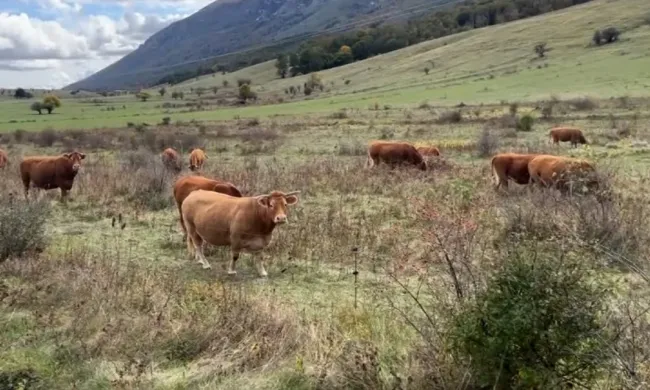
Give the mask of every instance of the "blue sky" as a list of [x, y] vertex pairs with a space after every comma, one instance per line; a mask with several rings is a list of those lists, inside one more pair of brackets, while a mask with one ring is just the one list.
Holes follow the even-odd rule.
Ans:
[[114, 62], [134, 49], [151, 35], [175, 21], [190, 15], [211, 2], [210, 0], [0, 0], [0, 87], [9, 88], [23, 87], [28, 88], [58, 88], [91, 74]]

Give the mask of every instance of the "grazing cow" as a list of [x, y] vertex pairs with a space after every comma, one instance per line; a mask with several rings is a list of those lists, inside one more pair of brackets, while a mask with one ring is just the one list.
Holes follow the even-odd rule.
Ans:
[[9, 159], [8, 161], [8, 156], [6, 152], [4, 150], [0, 149], [0, 169], [2, 169], [6, 166], [7, 166]]
[[423, 170], [427, 170], [427, 165], [422, 156], [413, 145], [407, 142], [378, 141], [374, 141], [369, 144], [368, 151], [368, 155], [366, 165], [368, 167], [372, 167], [382, 162], [387, 164], [394, 168], [396, 165], [407, 164], [414, 165]]
[[[232, 254], [227, 273], [231, 275], [236, 274], [234, 267], [241, 252], [256, 254], [268, 246], [271, 241], [273, 231], [276, 226], [287, 222], [287, 205], [295, 205], [298, 201], [298, 191], [287, 193], [276, 191], [260, 196], [238, 198], [216, 192], [201, 190], [196, 190], [189, 194], [182, 204], [181, 208], [187, 235], [187, 245], [189, 253], [195, 252], [195, 257], [205, 270], [211, 268], [203, 252], [203, 242], [218, 246], [229, 246]], [[256, 264], [260, 276], [265, 277], [267, 274], [260, 254]]]
[[81, 166], [81, 160], [85, 159], [85, 154], [76, 151], [58, 156], [39, 156], [25, 157], [20, 164], [20, 171], [26, 198], [28, 197], [29, 188], [31, 183], [37, 188], [48, 190], [53, 189], [60, 188], [62, 200], [65, 200], [68, 193], [71, 189], [75, 178]]
[[420, 146], [416, 148], [419, 153], [423, 156], [425, 157], [434, 156], [440, 156], [440, 152], [438, 148], [434, 146]]
[[205, 154], [203, 150], [196, 148], [191, 152], [190, 157], [190, 163], [189, 167], [191, 171], [193, 171], [200, 170], [205, 162], [206, 158], [207, 160], [207, 155]]
[[232, 183], [209, 179], [201, 176], [185, 176], [178, 179], [175, 183], [173, 189], [173, 193], [178, 209], [180, 216], [180, 223], [185, 237], [187, 233], [185, 228], [181, 206], [186, 197], [192, 192], [199, 189], [209, 191], [213, 191], [229, 195], [235, 197], [240, 197], [243, 195]]
[[164, 166], [168, 169], [175, 172], [180, 172], [182, 168], [181, 167], [181, 159], [178, 153], [172, 148], [166, 148], [161, 154], [161, 158]]
[[583, 160], [569, 157], [548, 155], [538, 155], [529, 162], [528, 167], [531, 181], [544, 187], [554, 187], [564, 192], [572, 188], [570, 182], [580, 181], [584, 183], [588, 189], [597, 189], [599, 185], [598, 179], [594, 176], [595, 168], [590, 162]]
[[500, 153], [494, 156], [491, 161], [491, 167], [497, 190], [501, 185], [508, 189], [508, 180], [511, 179], [516, 183], [522, 185], [528, 184], [530, 180], [530, 175], [528, 169], [528, 164], [537, 154]]
[[584, 144], [588, 144], [581, 130], [577, 128], [566, 127], [552, 128], [549, 133], [550, 138], [554, 144], [559, 144], [559, 142], [570, 142], [573, 147], [577, 147], [577, 143]]

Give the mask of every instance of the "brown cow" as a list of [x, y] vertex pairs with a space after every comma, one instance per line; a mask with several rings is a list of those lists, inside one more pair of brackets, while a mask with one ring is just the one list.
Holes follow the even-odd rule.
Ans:
[[205, 162], [206, 158], [207, 160], [207, 155], [205, 154], [203, 150], [196, 148], [191, 152], [190, 157], [190, 163], [189, 168], [193, 171], [200, 170]]
[[8, 156], [6, 152], [4, 150], [0, 149], [0, 169], [2, 169], [6, 166], [7, 166], [9, 159], [8, 161]]
[[571, 183], [577, 181], [585, 183], [588, 189], [597, 189], [599, 185], [598, 179], [592, 175], [595, 173], [595, 168], [590, 162], [583, 160], [569, 157], [548, 155], [540, 155], [535, 157], [529, 162], [528, 167], [531, 181], [544, 187], [554, 187], [564, 192], [571, 189]]
[[530, 180], [530, 175], [528, 169], [528, 164], [537, 154], [500, 153], [494, 156], [491, 161], [491, 167], [497, 190], [502, 185], [506, 188], [508, 188], [508, 180], [511, 179], [516, 183], [522, 185], [528, 184]]
[[161, 158], [164, 166], [170, 170], [177, 172], [181, 172], [181, 159], [178, 153], [172, 148], [166, 148], [161, 154]]
[[173, 193], [178, 209], [180, 216], [180, 223], [185, 237], [187, 233], [184, 226], [183, 217], [181, 206], [186, 197], [192, 192], [199, 189], [209, 191], [213, 191], [226, 194], [235, 197], [240, 197], [243, 195], [232, 183], [209, 179], [201, 176], [185, 176], [178, 179], [175, 183], [173, 189]]
[[71, 189], [75, 178], [81, 166], [81, 160], [85, 159], [85, 154], [76, 151], [58, 156], [39, 156], [25, 157], [20, 164], [20, 172], [24, 187], [26, 199], [28, 196], [29, 188], [31, 183], [37, 188], [45, 189], [46, 190], [60, 188], [62, 200], [65, 200], [68, 193]]
[[570, 142], [573, 147], [577, 147], [577, 143], [584, 144], [588, 144], [581, 130], [577, 128], [567, 127], [558, 127], [550, 130], [549, 134], [550, 138], [554, 144], [559, 144], [559, 142]]
[[[205, 257], [202, 249], [205, 242], [217, 246], [230, 246], [232, 256], [228, 269], [228, 274], [232, 275], [236, 273], [234, 266], [241, 252], [258, 253], [270, 244], [273, 231], [276, 226], [287, 222], [287, 205], [295, 205], [298, 201], [298, 191], [287, 193], [276, 191], [260, 196], [238, 198], [216, 192], [201, 190], [196, 190], [189, 194], [182, 204], [182, 212], [187, 233], [187, 245], [189, 253], [195, 252], [195, 257], [204, 269], [210, 269], [210, 265]], [[264, 278], [267, 274], [262, 259], [258, 258], [256, 264], [259, 274]]]
[[368, 155], [366, 165], [368, 167], [372, 167], [382, 162], [387, 164], [394, 168], [395, 166], [403, 164], [409, 164], [417, 166], [420, 170], [427, 170], [427, 165], [422, 156], [413, 145], [407, 142], [389, 141], [374, 141], [369, 144], [368, 151]]
[[424, 157], [435, 156], [440, 156], [440, 152], [438, 148], [434, 146], [420, 146], [415, 149]]

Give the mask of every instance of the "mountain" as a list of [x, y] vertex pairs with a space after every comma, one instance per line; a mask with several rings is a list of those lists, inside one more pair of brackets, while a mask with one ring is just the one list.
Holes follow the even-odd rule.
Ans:
[[221, 0], [213, 3], [184, 19], [176, 22], [147, 39], [139, 48], [113, 64], [87, 78], [69, 85], [64, 89], [85, 89], [89, 90], [133, 88], [152, 85], [169, 73], [189, 70], [194, 71], [200, 66], [209, 67], [227, 60], [223, 57], [202, 61], [207, 57], [227, 55], [245, 57], [240, 61], [242, 66], [271, 58], [274, 53], [270, 46], [294, 46], [308, 38], [326, 32], [335, 32], [343, 29], [380, 22], [389, 18], [391, 22], [430, 10], [436, 5], [451, 2], [447, 0], [228, 0]]

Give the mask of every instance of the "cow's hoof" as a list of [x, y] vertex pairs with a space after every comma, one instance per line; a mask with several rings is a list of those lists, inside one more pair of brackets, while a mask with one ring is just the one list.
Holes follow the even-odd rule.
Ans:
[[227, 273], [229, 275], [237, 275], [237, 271], [232, 270], [228, 270]]
[[262, 272], [264, 273], [260, 273], [260, 277], [265, 278], [268, 276], [267, 272]]
[[209, 264], [202, 264], [202, 268], [208, 270], [206, 269], [211, 269], [211, 265]]

